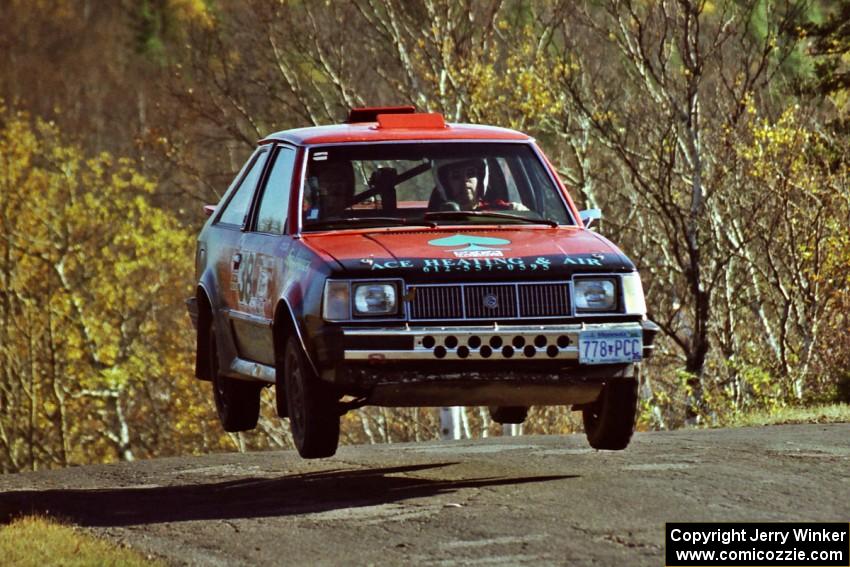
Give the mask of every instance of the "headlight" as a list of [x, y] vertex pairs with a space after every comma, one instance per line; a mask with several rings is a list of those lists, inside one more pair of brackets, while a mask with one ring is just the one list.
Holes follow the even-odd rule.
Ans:
[[384, 315], [397, 313], [397, 292], [395, 284], [385, 283], [353, 283], [354, 308], [356, 315]]
[[614, 278], [583, 278], [574, 280], [574, 292], [576, 312], [604, 312], [615, 311], [617, 308], [617, 286]]
[[397, 316], [399, 312], [399, 292], [401, 281], [369, 281], [327, 280], [325, 284], [322, 315], [326, 321], [348, 321], [362, 317], [387, 316]]
[[623, 292], [625, 312], [628, 314], [634, 314], [645, 315], [647, 310], [646, 307], [645, 298], [639, 273], [633, 272], [622, 277]]
[[328, 280], [325, 285], [323, 305], [323, 318], [330, 321], [337, 320], [349, 320], [351, 317], [350, 302], [350, 285], [348, 281], [332, 281]]

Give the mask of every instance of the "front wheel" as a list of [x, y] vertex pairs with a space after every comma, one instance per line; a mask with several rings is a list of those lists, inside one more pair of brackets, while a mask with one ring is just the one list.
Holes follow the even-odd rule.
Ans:
[[326, 384], [322, 382], [314, 375], [298, 342], [294, 337], [290, 337], [286, 347], [284, 365], [285, 396], [293, 439], [300, 456], [307, 459], [329, 457], [335, 454], [338, 444], [340, 428], [340, 418], [337, 398]]
[[214, 325], [210, 325], [208, 332], [208, 345], [209, 367], [211, 371], [215, 404], [219, 418], [224, 430], [228, 432], [237, 432], [251, 430], [255, 428], [257, 424], [260, 410], [260, 400], [262, 385], [246, 381], [230, 378], [221, 373], [219, 367], [215, 329]]
[[634, 431], [638, 402], [638, 384], [636, 379], [614, 379], [604, 387], [597, 401], [584, 407], [582, 411], [585, 431], [588, 442], [594, 449], [615, 450], [621, 450], [627, 447]]

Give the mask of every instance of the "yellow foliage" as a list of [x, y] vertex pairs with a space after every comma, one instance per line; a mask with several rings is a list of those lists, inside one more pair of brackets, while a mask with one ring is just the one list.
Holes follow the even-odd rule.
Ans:
[[204, 0], [169, 0], [169, 6], [171, 10], [179, 20], [186, 22], [192, 22], [197, 23], [206, 28], [212, 28], [215, 24], [214, 17]]
[[[463, 107], [468, 119], [476, 122], [493, 123], [509, 127], [523, 129], [527, 123], [542, 122], [562, 111], [558, 81], [569, 76], [577, 70], [575, 62], [553, 58], [548, 52], [535, 50], [536, 32], [530, 25], [514, 32], [517, 40], [493, 45], [477, 47], [460, 57], [452, 53], [453, 45], [451, 38], [445, 38], [440, 42], [442, 53], [453, 54], [444, 61], [449, 63], [444, 72], [452, 78], [451, 85], [463, 92], [451, 93], [459, 96], [468, 103]], [[431, 61], [427, 52], [420, 51], [414, 54], [418, 66], [423, 69], [421, 76], [431, 83], [432, 91], [441, 92], [443, 88], [443, 73], [434, 74], [428, 70]], [[507, 23], [498, 23], [500, 29], [508, 29]]]
[[[0, 305], [0, 321], [15, 321], [15, 325], [0, 325], [0, 362], [14, 371], [1, 376], [4, 388], [20, 391], [21, 401], [32, 396], [32, 388], [45, 391], [35, 398], [35, 416], [14, 405], [0, 417], [3, 429], [25, 438], [46, 448], [41, 455], [29, 457], [28, 467], [99, 461], [145, 455], [147, 451], [169, 454], [204, 443], [196, 427], [194, 436], [175, 436], [157, 420], [166, 417], [171, 423], [209, 421], [212, 416], [193, 379], [193, 336], [182, 300], [191, 294], [190, 276], [193, 239], [172, 214], [150, 204], [156, 185], [138, 171], [133, 161], [105, 153], [86, 157], [78, 146], [63, 143], [61, 134], [54, 124], [5, 111], [0, 118], [0, 215], [5, 237], [0, 243], [0, 272], [10, 301]], [[20, 455], [32, 450], [17, 445], [17, 454], [0, 454], [0, 469], [11, 470], [21, 467]], [[174, 399], [194, 399], [192, 408], [175, 411]]]

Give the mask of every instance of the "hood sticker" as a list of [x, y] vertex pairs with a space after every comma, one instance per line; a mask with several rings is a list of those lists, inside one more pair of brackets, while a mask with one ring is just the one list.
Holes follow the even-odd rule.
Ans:
[[[552, 262], [548, 259], [541, 256], [530, 262], [523, 258], [515, 258], [460, 258], [456, 259], [438, 258], [422, 259], [421, 271], [425, 273], [434, 272], [444, 273], [453, 272], [485, 272], [508, 271], [548, 271]], [[396, 269], [415, 269], [414, 260], [388, 260], [386, 261], [376, 261], [371, 265], [371, 270]]]
[[[455, 259], [445, 258], [434, 258], [391, 260], [373, 260], [370, 264], [361, 260], [362, 264], [371, 265], [371, 270], [398, 269], [420, 269], [423, 273], [434, 272], [444, 273], [453, 272], [485, 272], [508, 271], [549, 271], [553, 260], [545, 257], [538, 257], [532, 260], [528, 258], [518, 257], [490, 257], [478, 258], [460, 257]], [[563, 265], [593, 267], [605, 267], [602, 259], [580, 255], [564, 256]]]
[[456, 234], [455, 236], [441, 238], [429, 241], [429, 245], [441, 247], [449, 247], [464, 246], [466, 247], [450, 251], [458, 258], [500, 258], [504, 256], [503, 252], [504, 248], [497, 248], [495, 247], [511, 244], [510, 240], [498, 238]]
[[548, 271], [553, 261], [571, 266], [604, 267], [605, 255], [600, 253], [567, 255], [560, 257], [538, 257], [534, 259], [521, 257], [505, 257], [505, 252], [511, 249], [506, 247], [513, 242], [507, 239], [483, 236], [462, 234], [455, 234], [451, 236], [429, 240], [428, 244], [435, 247], [448, 248], [456, 258], [430, 258], [379, 260], [371, 258], [361, 258], [359, 262], [373, 270], [400, 269], [418, 269], [425, 273], [521, 271]]
[[564, 265], [587, 266], [603, 267], [603, 262], [604, 256], [600, 254], [591, 254], [592, 257], [578, 256], [566, 256], [564, 260]]
[[520, 257], [502, 258], [486, 258], [432, 259], [424, 259], [422, 272], [482, 272], [505, 271], [548, 270], [551, 262], [547, 258], [539, 257], [530, 263]]
[[386, 261], [380, 261], [382, 262], [374, 261], [371, 262], [372, 270], [390, 269], [405, 268], [413, 268], [414, 266], [412, 260], [388, 260]]

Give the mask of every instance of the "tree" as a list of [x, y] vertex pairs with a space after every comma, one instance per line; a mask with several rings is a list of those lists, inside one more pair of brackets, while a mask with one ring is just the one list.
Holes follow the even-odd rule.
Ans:
[[0, 465], [6, 471], [143, 456], [218, 446], [221, 441], [209, 438], [204, 429], [212, 417], [208, 404], [201, 401], [191, 368], [192, 339], [182, 300], [192, 293], [186, 259], [191, 257], [192, 240], [170, 213], [149, 204], [155, 186], [137, 172], [132, 162], [103, 153], [87, 158], [77, 146], [66, 144], [55, 125], [4, 109], [0, 113], [0, 208], [0, 266], [2, 297], [0, 304], [0, 407]]

